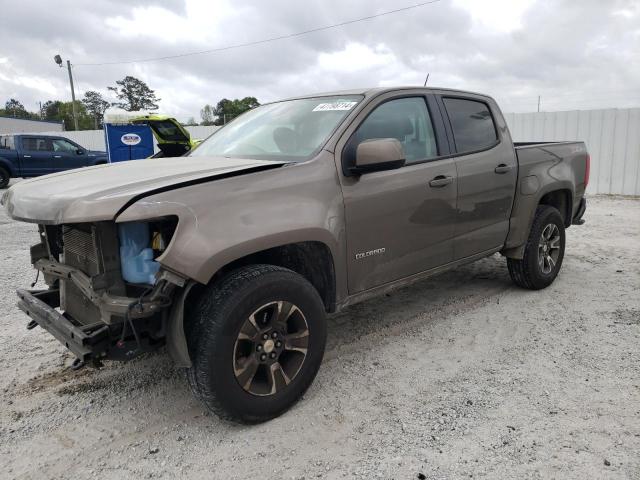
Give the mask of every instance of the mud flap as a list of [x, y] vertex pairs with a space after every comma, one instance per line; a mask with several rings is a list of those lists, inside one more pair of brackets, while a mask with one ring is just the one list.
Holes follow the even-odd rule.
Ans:
[[185, 301], [191, 289], [197, 282], [189, 282], [183, 289], [179, 296], [175, 298], [169, 315], [169, 319], [167, 329], [166, 343], [167, 349], [173, 360], [178, 367], [188, 368], [192, 366], [188, 350], [184, 328], [184, 321]]
[[585, 221], [582, 217], [584, 216], [586, 209], [587, 203], [585, 198], [583, 197], [580, 202], [578, 210], [574, 216], [572, 220], [572, 224], [575, 225], [582, 225], [586, 222]]

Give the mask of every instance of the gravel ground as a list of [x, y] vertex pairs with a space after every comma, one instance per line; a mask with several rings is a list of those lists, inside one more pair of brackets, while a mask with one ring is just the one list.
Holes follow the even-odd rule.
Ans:
[[108, 363], [100, 370], [70, 371], [72, 357], [43, 329], [25, 330], [26, 318], [15, 306], [15, 288], [28, 286], [35, 278], [28, 261], [28, 246], [37, 239], [32, 225], [12, 222], [0, 212], [0, 258], [5, 259], [0, 275], [0, 456], [1, 478], [189, 478], [359, 478], [430, 479], [459, 478], [640, 478], [640, 200], [597, 197], [591, 199], [584, 226], [569, 228], [566, 260], [557, 282], [542, 292], [518, 290], [510, 283], [504, 259], [496, 256], [419, 283], [370, 302], [355, 306], [330, 319], [327, 353], [317, 379], [302, 401], [280, 418], [255, 427], [225, 423], [209, 413], [191, 396], [183, 375], [162, 351], [126, 364]]

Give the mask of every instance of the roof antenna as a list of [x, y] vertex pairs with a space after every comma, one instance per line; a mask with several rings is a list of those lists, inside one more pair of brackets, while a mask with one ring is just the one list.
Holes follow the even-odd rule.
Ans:
[[427, 84], [429, 79], [430, 73], [428, 73], [425, 80], [424, 85], [425, 88]]

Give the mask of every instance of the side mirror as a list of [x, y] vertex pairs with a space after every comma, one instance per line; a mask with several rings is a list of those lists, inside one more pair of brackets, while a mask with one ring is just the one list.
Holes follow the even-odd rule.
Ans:
[[86, 152], [82, 149], [79, 148], [77, 149], [76, 150], [77, 155], [84, 155], [85, 153]]
[[396, 169], [405, 165], [406, 159], [402, 145], [396, 138], [377, 139], [365, 140], [359, 144], [356, 151], [355, 166], [351, 168], [352, 173], [359, 174], [376, 171]]

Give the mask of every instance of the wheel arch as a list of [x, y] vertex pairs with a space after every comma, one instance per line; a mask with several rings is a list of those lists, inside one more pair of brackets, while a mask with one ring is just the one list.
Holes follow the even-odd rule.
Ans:
[[566, 228], [571, 225], [574, 193], [572, 186], [569, 182], [558, 182], [541, 189], [536, 195], [520, 195], [516, 200], [516, 204], [512, 213], [510, 229], [509, 235], [505, 243], [505, 248], [500, 252], [506, 257], [516, 259], [522, 259], [526, 242], [534, 220], [536, 209], [539, 205], [548, 205], [557, 208], [560, 212], [563, 218], [563, 222]]
[[571, 224], [573, 205], [573, 195], [571, 190], [567, 188], [558, 189], [552, 190], [544, 194], [539, 200], [538, 205], [547, 205], [555, 207], [560, 213], [562, 215], [564, 224], [568, 228]]
[[330, 248], [326, 243], [314, 240], [312, 241], [300, 241], [276, 246], [244, 255], [224, 265], [212, 276], [210, 283], [216, 281], [227, 273], [240, 267], [252, 264], [268, 264], [287, 268], [301, 275], [315, 287], [323, 301], [327, 312], [334, 312], [336, 303], [336, 290], [335, 267], [334, 259]]
[[325, 242], [314, 240], [309, 240], [282, 244], [243, 255], [228, 262], [222, 266], [212, 275], [207, 284], [191, 281], [174, 300], [174, 305], [170, 315], [166, 341], [168, 349], [176, 364], [181, 367], [189, 367], [191, 363], [186, 340], [185, 329], [186, 318], [189, 314], [189, 306], [194, 304], [206, 285], [210, 285], [221, 280], [227, 274], [244, 266], [255, 264], [268, 264], [287, 268], [299, 274], [310, 282], [318, 292], [323, 302], [326, 312], [333, 312], [336, 308], [336, 278], [334, 257], [330, 248]]
[[8, 172], [11, 177], [14, 177], [16, 173], [13, 166], [11, 162], [5, 159], [0, 157], [0, 168], [2, 168]]

